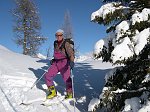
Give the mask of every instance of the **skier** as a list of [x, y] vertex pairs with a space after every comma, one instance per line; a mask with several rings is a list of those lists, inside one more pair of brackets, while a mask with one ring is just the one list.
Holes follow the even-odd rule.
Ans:
[[70, 76], [71, 74], [71, 69], [73, 69], [74, 65], [74, 51], [71, 46], [69, 42], [65, 42], [64, 35], [63, 37], [64, 31], [62, 29], [58, 29], [55, 34], [56, 38], [56, 40], [54, 42], [54, 52], [53, 57], [55, 57], [51, 60], [50, 64], [51, 63], [50, 69], [49, 67], [47, 74], [46, 72], [45, 77], [46, 84], [48, 88], [48, 92], [49, 92], [47, 96], [47, 99], [50, 99], [58, 95], [57, 94], [55, 87], [53, 83], [53, 79], [57, 74], [59, 71], [60, 73], [61, 74], [64, 81], [66, 85], [66, 92], [67, 94], [65, 96], [66, 99], [73, 98], [72, 84], [72, 80]]

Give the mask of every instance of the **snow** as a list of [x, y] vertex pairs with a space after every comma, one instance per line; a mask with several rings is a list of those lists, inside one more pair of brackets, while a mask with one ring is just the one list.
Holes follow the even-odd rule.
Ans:
[[150, 74], [148, 74], [144, 77], [146, 78], [142, 81], [142, 83], [150, 81]]
[[137, 44], [134, 49], [135, 49], [135, 52], [138, 56], [139, 53], [144, 47], [147, 43], [148, 39], [150, 35], [150, 28], [146, 28], [148, 29], [145, 29], [138, 34], [136, 36], [137, 40], [136, 44]]
[[37, 56], [38, 58], [42, 59], [46, 59], [48, 58], [40, 53], [38, 53]]
[[94, 105], [98, 105], [100, 102], [101, 101], [97, 98], [94, 98], [90, 101], [88, 111], [93, 111], [93, 108], [96, 106]]
[[117, 7], [114, 6], [120, 3], [114, 2], [110, 3], [108, 3], [104, 5], [98, 10], [92, 13], [91, 16], [91, 20], [94, 20], [96, 16], [101, 17], [104, 19], [105, 19], [105, 18], [108, 13], [112, 13], [117, 9], [121, 9], [125, 7], [121, 6]]
[[[67, 100], [61, 101], [61, 98], [55, 99], [50, 103], [53, 104], [47, 107], [40, 104], [45, 100], [47, 87], [43, 79], [32, 89], [31, 88], [36, 80], [40, 78], [47, 69], [49, 65], [49, 60], [45, 60], [38, 58], [34, 58], [27, 56], [21, 54], [15, 53], [0, 45], [0, 82], [1, 80], [0, 87], [0, 112], [69, 112], [73, 112], [74, 110], [73, 103]], [[106, 90], [109, 88], [104, 87], [104, 79], [106, 80], [112, 75], [114, 71], [110, 71], [115, 67], [109, 63], [105, 63], [100, 60], [93, 60], [90, 58], [84, 61], [76, 62], [75, 67], [73, 72], [74, 76], [75, 100], [76, 98], [75, 112], [85, 112], [94, 110], [95, 105], [99, 105], [99, 96], [102, 90]], [[132, 98], [130, 99], [126, 99], [125, 104], [124, 112], [128, 111], [129, 112], [137, 112], [137, 109], [139, 109], [139, 112], [149, 112], [150, 104], [149, 100], [142, 108], [138, 98]], [[55, 85], [58, 92], [58, 96], [63, 96], [65, 93], [65, 86], [59, 74], [55, 79]], [[149, 80], [149, 75], [147, 75], [144, 81]], [[123, 92], [126, 90], [118, 90], [114, 92]], [[144, 99], [144, 94], [143, 97]]]
[[119, 38], [122, 37], [124, 33], [126, 33], [129, 28], [130, 23], [127, 21], [122, 21], [119, 25], [117, 25], [115, 32], [116, 30], [116, 36], [117, 34], [116, 38], [117, 36], [116, 40], [117, 40], [121, 39]]
[[143, 105], [145, 106], [138, 111], [140, 112], [150, 112], [150, 102], [149, 100], [146, 105]]
[[105, 43], [105, 41], [101, 39], [100, 40], [96, 42], [94, 49], [94, 53], [97, 54], [101, 51], [102, 51], [103, 46]]
[[[43, 78], [31, 89], [31, 88], [35, 82], [37, 80], [45, 73], [49, 66], [49, 60], [43, 59], [43, 56], [39, 56], [40, 58], [34, 58], [17, 53], [11, 51], [3, 46], [0, 45], [0, 97], [0, 112], [73, 112], [74, 110], [73, 103], [69, 101], [57, 101], [61, 99], [55, 99], [51, 105], [47, 107], [40, 104], [45, 100], [46, 96], [46, 92], [47, 86], [46, 88], [45, 82]], [[75, 97], [76, 101], [75, 110], [77, 112], [87, 112], [88, 108], [92, 108], [91, 101], [95, 104], [99, 101], [97, 100], [92, 100], [94, 98], [99, 98], [99, 95], [104, 85], [104, 78], [106, 73], [114, 67], [109, 63], [104, 63], [103, 64], [101, 60], [94, 60], [90, 57], [85, 59], [85, 61], [81, 59], [83, 61], [78, 62], [78, 60], [75, 64], [75, 67], [73, 71], [74, 77], [74, 81]], [[55, 79], [55, 84], [58, 94], [58, 95], [63, 97], [65, 93], [65, 85], [59, 73]]]
[[150, 9], [144, 8], [141, 13], [137, 11], [136, 13], [132, 15], [132, 24], [133, 26], [136, 22], [139, 23], [142, 21], [147, 21], [148, 19], [149, 14], [150, 16]]
[[[106, 48], [110, 39], [114, 41], [113, 42], [114, 50], [112, 51], [111, 58], [114, 64], [117, 61], [121, 61], [125, 59], [127, 59], [135, 54], [138, 55], [147, 43], [150, 35], [150, 28], [144, 29], [144, 30], [139, 32], [137, 29], [135, 33], [135, 36], [132, 37], [132, 39], [127, 36], [123, 37], [125, 38], [119, 38], [121, 37], [128, 34], [132, 34], [131, 33], [129, 30], [128, 32], [130, 24], [135, 25], [133, 24], [138, 23], [142, 21], [147, 21], [150, 14], [150, 9], [144, 8], [141, 13], [137, 12], [134, 13], [131, 20], [131, 24], [129, 21], [123, 21], [116, 26], [116, 30], [115, 30], [114, 34], [108, 34], [108, 37], [104, 38], [106, 39], [101, 39], [96, 42], [94, 48], [94, 54], [98, 55], [102, 50], [104, 45]], [[105, 18], [106, 14], [114, 12], [114, 10], [116, 10], [117, 9], [113, 6], [114, 2], [112, 3], [108, 3], [104, 5], [98, 10], [96, 11], [91, 14], [91, 20], [94, 20], [96, 16]], [[125, 8], [120, 6], [116, 8]], [[112, 8], [109, 8], [110, 7]]]
[[[140, 12], [136, 11], [132, 16], [130, 20], [124, 20], [117, 24], [114, 23], [116, 22], [113, 22], [109, 25], [115, 26], [116, 24], [115, 30], [110, 33], [109, 33], [107, 37], [101, 37], [101, 39], [96, 42], [94, 48], [94, 54], [95, 56], [99, 56], [99, 55], [105, 46], [106, 51], [110, 40], [112, 42], [112, 46], [114, 47], [113, 51], [111, 53], [111, 59], [114, 65], [117, 62], [122, 62], [122, 61], [131, 57], [135, 54], [135, 55], [139, 55], [139, 54], [143, 49], [148, 42], [150, 35], [150, 28], [147, 28], [141, 31], [135, 30], [134, 34], [135, 35], [131, 37], [131, 34], [133, 34], [133, 32], [131, 32], [131, 25], [136, 25], [134, 24], [138, 23], [150, 20], [149, 19], [150, 13], [150, 9], [146, 8], [145, 8]], [[126, 99], [124, 103], [125, 103], [125, 108], [124, 106], [123, 112], [150, 112], [150, 102], [148, 98], [146, 96], [148, 95], [144, 95], [139, 98], [135, 97], [130, 99]], [[109, 14], [113, 14], [117, 9], [126, 9], [123, 11], [127, 11], [128, 7], [121, 6], [119, 2], [118, 3], [114, 2], [108, 3], [110, 2], [106, 2], [106, 4], [102, 5], [99, 9], [91, 14], [91, 21], [93, 21], [98, 17], [100, 17], [100, 19], [105, 20], [108, 15], [109, 17]], [[96, 107], [98, 99], [97, 101], [95, 98], [92, 99], [89, 105], [89, 110], [92, 111], [95, 109], [94, 106], [95, 105]], [[112, 70], [111, 70], [107, 73], [105, 77], [105, 78], [106, 83], [108, 79], [114, 75], [117, 68], [116, 68]], [[109, 90], [109, 87], [104, 87], [100, 96], [101, 100], [102, 99], [104, 98], [103, 93], [103, 91], [105, 91]], [[128, 90], [122, 89], [117, 89], [116, 91], [112, 91], [112, 92], [117, 93], [121, 93], [126, 91]], [[143, 81], [144, 82], [146, 82], [150, 80], [150, 76], [148, 73]], [[141, 99], [144, 99], [146, 103], [147, 104], [142, 104]], [[132, 81], [130, 79], [128, 83], [132, 83]], [[139, 91], [143, 89], [145, 88], [140, 88]], [[132, 1], [130, 2], [134, 2], [136, 1]], [[117, 7], [114, 6], [117, 5]], [[110, 100], [112, 99], [110, 98], [109, 98]]]
[[88, 60], [93, 60], [93, 58], [92, 53], [85, 53], [87, 54], [83, 54], [79, 56], [76, 56], [75, 58], [75, 62], [80, 62]]
[[[141, 99], [137, 98], [139, 97], [133, 97], [135, 98], [127, 99], [125, 101], [125, 106], [123, 110], [123, 112], [150, 112], [150, 101], [147, 101], [146, 105], [145, 103], [143, 107], [143, 104], [141, 104]], [[142, 97], [145, 99], [147, 99], [147, 96], [146, 98]]]
[[[149, 16], [150, 16], [150, 9], [146, 8], [145, 8], [140, 12], [136, 11], [132, 16], [131, 20], [129, 21], [123, 21], [117, 25], [115, 31], [113, 35], [112, 34], [108, 34], [108, 37], [104, 38], [106, 39], [101, 39], [96, 42], [95, 45], [94, 54], [98, 55], [102, 50], [104, 46], [107, 48], [109, 40], [112, 39], [114, 48], [113, 52], [112, 50], [111, 58], [114, 64], [117, 61], [121, 61], [130, 57], [133, 56], [134, 52], [137, 56], [138, 55], [147, 43], [150, 35], [150, 28], [144, 29], [144, 30], [140, 32], [137, 29], [135, 32], [135, 36], [132, 37], [132, 39], [127, 36], [121, 39], [120, 37], [125, 36], [123, 35], [131, 34], [131, 31], [128, 31], [131, 24], [134, 25], [143, 21], [147, 21]], [[121, 3], [114, 2], [110, 2], [112, 3], [106, 3], [106, 4], [101, 6], [100, 9], [99, 9], [91, 14], [91, 21], [95, 19], [97, 17], [102, 17], [104, 20], [106, 16], [106, 15], [110, 13], [114, 14], [113, 13], [115, 10], [120, 9], [129, 8], [119, 5]], [[117, 7], [114, 5], [118, 5], [119, 6]], [[132, 2], [134, 2], [133, 0]]]
[[104, 38], [97, 41], [94, 46], [94, 54], [97, 54], [101, 52], [103, 48], [103, 46], [107, 46], [106, 47], [108, 46], [108, 42], [113, 39], [114, 35], [114, 33], [110, 33], [107, 38]]
[[123, 40], [123, 42], [117, 45], [116, 46], [115, 48], [112, 52], [111, 58], [113, 61], [114, 64], [118, 59], [120, 61], [126, 59], [131, 56], [133, 55], [133, 54], [132, 50], [131, 50], [129, 45], [131, 44], [130, 39], [127, 37], [126, 36]]
[[137, 112], [139, 110], [140, 106], [140, 99], [136, 97], [133, 98], [129, 99], [126, 99], [125, 102], [125, 107], [123, 111], [124, 112]]

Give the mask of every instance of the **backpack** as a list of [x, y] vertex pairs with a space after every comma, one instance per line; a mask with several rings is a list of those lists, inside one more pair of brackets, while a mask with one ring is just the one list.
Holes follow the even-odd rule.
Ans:
[[[65, 50], [65, 52], [68, 59], [69, 57], [66, 51], [65, 44], [67, 42], [68, 42], [73, 50], [74, 52], [74, 42], [72, 38], [68, 38], [64, 39], [64, 43], [63, 41], [61, 48], [60, 46], [60, 51], [63, 47]], [[54, 43], [54, 47], [56, 44], [56, 40]]]
[[[65, 42], [68, 42], [73, 50], [74, 52], [74, 42], [72, 38], [67, 38], [65, 39], [63, 44], [65, 45]], [[65, 49], [65, 46], [64, 47]]]

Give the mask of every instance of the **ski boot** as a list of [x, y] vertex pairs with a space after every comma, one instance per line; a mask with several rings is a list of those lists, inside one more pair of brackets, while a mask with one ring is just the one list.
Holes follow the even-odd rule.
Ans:
[[65, 99], [69, 99], [73, 98], [73, 93], [71, 92], [67, 92], [66, 96], [65, 94]]
[[56, 95], [57, 97], [57, 93], [54, 86], [49, 86], [51, 87], [48, 87], [49, 94], [47, 95], [47, 99], [51, 99], [55, 97]]

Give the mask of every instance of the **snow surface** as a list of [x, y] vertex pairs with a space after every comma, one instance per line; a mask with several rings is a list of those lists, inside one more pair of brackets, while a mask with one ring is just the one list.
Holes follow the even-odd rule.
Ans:
[[[49, 60], [44, 59], [40, 58], [33, 58], [29, 56], [26, 56], [21, 54], [15, 53], [0, 45], [0, 97], [0, 112], [74, 112], [74, 110], [73, 103], [69, 101], [62, 101], [59, 99], [54, 100], [52, 104], [53, 105], [48, 106], [48, 107], [41, 105], [41, 104], [46, 97], [46, 87], [44, 79], [41, 79], [39, 83], [34, 87], [31, 89], [35, 81], [39, 79], [47, 70], [49, 66]], [[103, 64], [101, 60], [93, 60], [90, 58], [86, 58], [86, 61], [81, 61], [75, 63], [75, 67], [73, 71], [74, 77], [74, 81], [75, 97], [76, 101], [75, 110], [77, 112], [87, 112], [88, 108], [92, 108], [92, 106], [94, 102], [98, 102], [98, 100], [92, 100], [94, 98], [99, 98], [99, 94], [100, 94], [104, 85], [104, 78], [106, 73], [114, 67], [109, 63], [104, 63]], [[55, 85], [59, 96], [63, 96], [65, 93], [65, 85], [60, 75], [58, 74], [54, 80], [55, 80]], [[93, 103], [90, 103], [91, 99]], [[83, 59], [85, 60], [85, 58], [81, 58]]]

